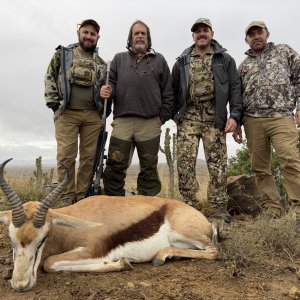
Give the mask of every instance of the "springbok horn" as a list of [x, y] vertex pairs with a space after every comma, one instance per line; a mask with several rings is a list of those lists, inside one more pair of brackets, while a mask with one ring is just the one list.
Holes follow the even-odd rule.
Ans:
[[16, 193], [8, 184], [5, 180], [4, 177], [3, 171], [5, 166], [8, 162], [12, 160], [12, 158], [3, 162], [0, 166], [0, 185], [11, 207], [12, 211], [12, 222], [15, 227], [20, 227], [24, 224], [25, 220], [25, 216], [23, 207], [22, 202]]
[[33, 220], [33, 224], [35, 228], [39, 228], [43, 226], [45, 224], [47, 211], [51, 207], [53, 200], [57, 198], [61, 193], [69, 180], [69, 172], [66, 166], [62, 165], [65, 169], [66, 173], [65, 177], [62, 183], [60, 184], [42, 200], [37, 211], [34, 216]]

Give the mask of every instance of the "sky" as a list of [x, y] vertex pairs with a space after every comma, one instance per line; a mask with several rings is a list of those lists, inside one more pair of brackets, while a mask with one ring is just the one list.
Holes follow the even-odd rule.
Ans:
[[[2, 0], [0, 14], [1, 25], [0, 70], [0, 162], [12, 157], [15, 163], [34, 163], [36, 157], [42, 156], [44, 163], [55, 163], [56, 149], [52, 111], [46, 107], [43, 95], [44, 91], [44, 76], [48, 65], [57, 45], [66, 45], [77, 42], [77, 24], [88, 18], [94, 19], [101, 25], [100, 38], [98, 43], [100, 56], [106, 61], [112, 59], [115, 53], [126, 51], [126, 41], [130, 25], [138, 18], [150, 26], [153, 48], [164, 55], [171, 70], [179, 54], [192, 44], [191, 26], [198, 17], [205, 17], [211, 20], [214, 32], [214, 38], [232, 55], [238, 66], [245, 57], [244, 53], [248, 48], [244, 40], [244, 28], [253, 20], [265, 20], [271, 35], [269, 41], [288, 44], [299, 53], [300, 49], [299, 18], [300, 0], [214, 0], [210, 1], [192, 0], [169, 0], [84, 0]], [[228, 157], [235, 155], [237, 149], [241, 147], [233, 141], [231, 134], [227, 134]], [[162, 147], [165, 129], [169, 127], [173, 133], [177, 131], [174, 121], [168, 121], [162, 128]], [[112, 117], [107, 120], [107, 130], [110, 138]], [[201, 146], [198, 157], [204, 159], [203, 149]], [[159, 157], [160, 162], [164, 162], [164, 157], [161, 153]]]

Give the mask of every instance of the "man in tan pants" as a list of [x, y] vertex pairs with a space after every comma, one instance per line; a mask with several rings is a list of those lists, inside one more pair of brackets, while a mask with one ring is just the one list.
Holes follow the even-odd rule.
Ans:
[[[295, 230], [300, 234], [300, 160], [297, 148], [298, 136], [296, 125], [300, 127], [300, 57], [289, 45], [281, 44], [276, 45], [268, 40], [270, 34], [265, 23], [261, 21], [252, 21], [245, 30], [245, 40], [250, 47], [246, 54], [247, 56], [238, 69], [242, 80], [244, 115], [243, 124], [244, 124], [247, 141], [252, 161], [252, 169], [256, 176], [257, 187], [263, 200], [263, 208], [270, 217], [277, 218], [281, 216], [281, 206], [278, 200], [278, 194], [271, 168], [272, 146], [277, 155], [284, 180], [284, 185], [296, 216]], [[239, 144], [242, 140], [242, 133], [239, 127], [232, 135]]]
[[[63, 199], [66, 204], [70, 204], [84, 198], [86, 192], [88, 180], [91, 176], [97, 141], [101, 123], [101, 115], [103, 110], [103, 106], [99, 96], [99, 87], [105, 66], [104, 62], [98, 55], [96, 47], [99, 37], [99, 33], [100, 27], [96, 21], [89, 19], [81, 23], [77, 32], [78, 36], [78, 43], [70, 45], [66, 47], [59, 46], [50, 63], [45, 78], [45, 98], [47, 106], [53, 110], [57, 144], [57, 159], [58, 179], [60, 183], [65, 175], [64, 165], [70, 170], [70, 180], [62, 194]], [[77, 179], [75, 182], [75, 162], [79, 148], [79, 166], [77, 174]]]

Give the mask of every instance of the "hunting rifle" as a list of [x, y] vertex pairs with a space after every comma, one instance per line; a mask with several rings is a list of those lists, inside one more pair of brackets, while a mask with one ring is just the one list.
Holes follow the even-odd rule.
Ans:
[[[108, 157], [104, 154], [105, 150], [105, 146], [107, 138], [106, 124], [107, 104], [107, 97], [104, 100], [104, 107], [102, 117], [101, 127], [97, 143], [96, 153], [92, 170], [92, 174], [90, 178], [85, 196], [86, 197], [94, 195], [101, 195], [101, 186], [100, 181], [103, 175], [104, 160]], [[110, 84], [109, 83], [110, 61], [107, 62], [106, 77], [106, 85]]]

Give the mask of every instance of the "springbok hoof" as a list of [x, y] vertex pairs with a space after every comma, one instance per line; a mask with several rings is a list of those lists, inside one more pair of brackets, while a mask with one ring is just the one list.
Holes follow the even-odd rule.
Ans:
[[130, 263], [127, 258], [123, 258], [122, 257], [121, 262], [124, 268], [124, 270], [132, 270], [133, 268], [131, 264]]
[[164, 260], [160, 259], [153, 259], [152, 264], [155, 266], [160, 266], [164, 264], [166, 262]]

